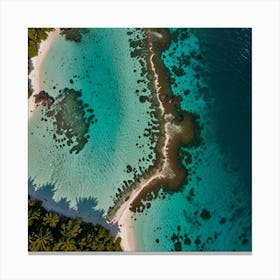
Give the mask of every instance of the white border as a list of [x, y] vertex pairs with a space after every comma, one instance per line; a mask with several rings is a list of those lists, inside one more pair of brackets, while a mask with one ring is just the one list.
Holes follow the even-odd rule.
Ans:
[[[1, 205], [0, 279], [149, 279], [280, 279], [279, 264], [279, 220], [279, 91], [279, 1], [209, 1], [133, 1], [125, 2], [115, 1], [84, 1], [61, 2], [55, 1], [22, 1], [1, 1], [1, 117]], [[178, 256], [96, 256], [92, 255], [36, 256], [27, 254], [27, 210], [26, 206], [27, 182], [27, 90], [26, 86], [27, 68], [27, 27], [51, 27], [59, 27], [70, 26], [79, 27], [175, 26], [190, 27], [253, 27], [253, 33], [253, 247], [253, 255], [230, 255], [200, 256], [196, 255]]]

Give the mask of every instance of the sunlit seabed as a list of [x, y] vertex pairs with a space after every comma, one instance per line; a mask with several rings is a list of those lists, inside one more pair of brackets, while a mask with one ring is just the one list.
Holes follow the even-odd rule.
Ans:
[[[139, 102], [139, 98], [134, 94], [139, 76], [139, 71], [133, 73], [133, 69], [140, 67], [129, 57], [129, 48], [126, 30], [122, 29], [93, 29], [84, 38], [82, 45], [78, 45], [74, 42], [66, 41], [63, 37], [59, 36], [48, 55], [47, 59], [44, 65], [44, 89], [52, 96], [57, 97], [59, 89], [63, 89], [67, 87], [82, 91], [82, 98], [85, 103], [89, 103], [94, 110], [97, 123], [91, 125], [89, 142], [79, 154], [70, 154], [67, 146], [63, 148], [57, 148], [51, 134], [47, 132], [53, 130], [53, 124], [42, 122], [39, 109], [29, 123], [29, 166], [29, 176], [34, 179], [34, 183], [39, 186], [49, 183], [55, 184], [56, 188], [54, 198], [58, 200], [63, 197], [70, 201], [71, 207], [75, 207], [76, 199], [90, 196], [98, 198], [98, 208], [106, 210], [112, 203], [112, 198], [124, 180], [133, 179], [132, 173], [127, 173], [127, 165], [134, 166], [141, 175], [140, 167], [144, 170], [151, 164], [147, 154], [151, 153], [149, 139], [143, 137], [144, 130], [148, 126], [150, 106], [148, 102], [143, 104]], [[135, 147], [138, 142], [140, 147]], [[73, 79], [73, 84], [69, 81]]]

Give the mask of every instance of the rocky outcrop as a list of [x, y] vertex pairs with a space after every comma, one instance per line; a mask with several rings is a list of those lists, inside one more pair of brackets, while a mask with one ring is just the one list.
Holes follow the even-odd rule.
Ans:
[[35, 100], [35, 104], [40, 104], [46, 106], [46, 105], [50, 105], [54, 102], [54, 98], [48, 95], [48, 93], [42, 90], [42, 91], [39, 92], [39, 94], [34, 95]]
[[77, 43], [81, 42], [82, 40], [83, 35], [89, 32], [90, 31], [86, 28], [60, 28], [61, 31], [60, 32], [61, 35], [65, 35], [65, 39], [71, 41], [73, 41]]

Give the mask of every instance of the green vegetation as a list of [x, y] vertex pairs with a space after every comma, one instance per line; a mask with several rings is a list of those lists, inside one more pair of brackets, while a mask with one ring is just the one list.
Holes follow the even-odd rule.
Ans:
[[[28, 28], [28, 73], [30, 72], [32, 67], [30, 59], [33, 57], [37, 56], [40, 42], [46, 39], [48, 35], [47, 32], [51, 31], [54, 29], [52, 28]], [[29, 86], [28, 91], [28, 97], [30, 97], [32, 93], [32, 90]]]
[[42, 41], [46, 39], [48, 35], [47, 32], [51, 31], [54, 29], [52, 28], [28, 28], [28, 58], [33, 58], [31, 57], [37, 56], [38, 52], [38, 44]]
[[32, 95], [32, 91], [29, 87], [28, 90], [28, 98]]
[[42, 202], [34, 199], [28, 198], [28, 250], [31, 251], [122, 251], [120, 245], [121, 239], [113, 236], [109, 230], [100, 225], [92, 225], [94, 224], [84, 222], [80, 217], [73, 219], [59, 215], [55, 213], [46, 211], [42, 206]]

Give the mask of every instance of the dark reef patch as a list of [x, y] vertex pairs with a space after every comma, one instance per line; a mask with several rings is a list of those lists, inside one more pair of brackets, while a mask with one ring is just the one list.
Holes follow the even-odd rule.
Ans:
[[79, 153], [83, 149], [89, 138], [89, 130], [90, 124], [95, 121], [93, 111], [91, 108], [87, 109], [88, 115], [86, 117], [85, 109], [87, 104], [84, 103], [81, 99], [81, 92], [73, 90], [74, 89], [65, 88], [62, 92], [57, 98], [51, 109], [50, 109], [45, 112], [45, 116], [53, 119], [53, 124], [55, 127], [55, 133], [53, 133], [53, 139], [58, 143], [66, 143], [70, 148], [70, 153], [74, 152]]
[[[141, 190], [137, 197], [132, 203], [130, 209], [134, 212], [141, 212], [146, 208], [145, 201], [150, 200], [150, 193], [152, 193], [153, 197], [157, 197], [159, 190], [162, 189], [168, 192], [172, 192], [179, 191], [183, 185], [187, 183], [188, 177], [188, 171], [180, 162], [180, 147], [192, 143], [196, 137], [194, 134], [193, 119], [192, 115], [181, 110], [180, 103], [182, 98], [174, 95], [171, 89], [171, 78], [170, 73], [161, 60], [161, 55], [163, 51], [169, 48], [170, 44], [170, 35], [169, 30], [160, 28], [156, 29], [146, 29], [147, 38], [146, 45], [148, 52], [147, 60], [149, 63], [147, 64], [150, 82], [149, 86], [151, 90], [159, 100], [153, 100], [156, 106], [162, 106], [164, 111], [157, 116], [161, 123], [160, 129], [161, 133], [155, 149], [157, 157], [154, 166], [149, 174], [158, 172], [164, 164], [165, 158], [162, 151], [166, 137], [166, 133], [172, 135], [167, 145], [167, 160], [169, 168], [174, 175], [169, 174], [153, 179], [145, 188]], [[179, 131], [167, 132], [165, 127], [168, 123], [174, 127], [179, 127]], [[156, 89], [155, 73], [157, 76], [157, 82], [160, 88]]]
[[65, 39], [71, 41], [77, 42], [77, 43], [81, 42], [82, 39], [84, 34], [88, 33], [90, 31], [86, 28], [60, 28], [60, 34], [65, 36]]
[[189, 148], [195, 148], [200, 147], [204, 145], [205, 145], [205, 143], [202, 137], [203, 124], [202, 124], [200, 120], [200, 116], [196, 113], [193, 112], [189, 113], [191, 116], [193, 124], [193, 128], [195, 137], [194, 137], [192, 143], [185, 145]]
[[211, 218], [211, 214], [210, 213], [207, 209], [203, 209], [200, 215], [201, 218], [205, 220], [207, 220]]
[[43, 90], [38, 93], [39, 94], [34, 95], [35, 100], [35, 104], [40, 104], [44, 106], [53, 104], [54, 100], [55, 99], [48, 94], [48, 93]]
[[[211, 245], [219, 239], [220, 233], [215, 231], [207, 236], [203, 237], [199, 235], [196, 235], [193, 231], [187, 230], [187, 233], [181, 226], [177, 226], [177, 231], [173, 232], [172, 234], [169, 238], [172, 243], [172, 248], [169, 250], [174, 251], [213, 251], [212, 247]], [[244, 242], [246, 245], [246, 240], [242, 239], [242, 243]]]
[[195, 196], [194, 192], [194, 188], [192, 187], [189, 191], [187, 197], [186, 197], [189, 202], [192, 202]]
[[[169, 49], [171, 42], [171, 35], [169, 29], [163, 28], [150, 28], [141, 30], [143, 40], [135, 39], [136, 35], [129, 40], [131, 51], [131, 56], [135, 58], [141, 65], [141, 74], [149, 81], [138, 79], [137, 86], [143, 83], [145, 87], [149, 88], [152, 94], [148, 97], [142, 95], [138, 97], [141, 103], [148, 101], [153, 104], [154, 110], [153, 117], [157, 120], [155, 129], [146, 129], [143, 137], [151, 137], [151, 141], [155, 144], [151, 149], [155, 150], [156, 157], [151, 167], [145, 172], [144, 176], [139, 177], [132, 185], [126, 184], [123, 192], [118, 194], [114, 202], [114, 206], [109, 208], [108, 217], [112, 217], [122, 203], [125, 197], [129, 196], [132, 191], [138, 187], [142, 178], [141, 184], [145, 183], [153, 174], [162, 172], [163, 176], [157, 177], [149, 181], [148, 185], [141, 189], [136, 198], [130, 203], [130, 210], [134, 212], [141, 212], [150, 207], [150, 203], [147, 201], [157, 198], [160, 190], [170, 193], [181, 191], [183, 187], [188, 181], [188, 170], [181, 162], [181, 157], [180, 152], [182, 146], [194, 145], [196, 146], [201, 143], [201, 138], [199, 133], [200, 127], [197, 121], [198, 117], [194, 114], [183, 111], [180, 105], [182, 97], [174, 95], [170, 86], [176, 81], [171, 77], [169, 69], [164, 64], [161, 57], [163, 51]], [[172, 69], [179, 75], [184, 75], [183, 67], [176, 68]], [[140, 91], [137, 87], [136, 91], [137, 97]], [[167, 152], [163, 154], [163, 146]], [[136, 142], [137, 148], [142, 147]], [[129, 30], [131, 37], [133, 32]], [[164, 162], [167, 162], [167, 168]], [[166, 137], [170, 137], [168, 141]], [[141, 31], [135, 31], [136, 33]]]
[[141, 103], [143, 103], [147, 101], [148, 99], [148, 97], [144, 96], [140, 96], [139, 99]]

